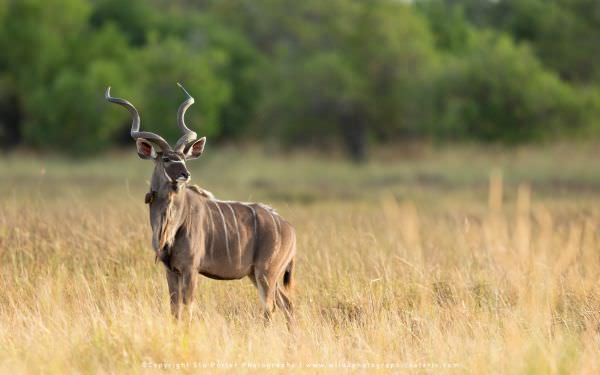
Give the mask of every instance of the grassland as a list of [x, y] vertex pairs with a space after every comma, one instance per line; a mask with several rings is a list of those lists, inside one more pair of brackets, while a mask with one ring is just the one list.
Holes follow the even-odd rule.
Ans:
[[192, 180], [224, 199], [255, 200], [270, 203], [297, 227], [299, 248], [295, 295], [297, 326], [289, 333], [281, 313], [268, 328], [263, 326], [257, 294], [249, 280], [223, 282], [202, 278], [192, 318], [176, 324], [170, 317], [164, 271], [152, 255], [147, 208], [142, 204], [152, 164], [137, 159], [132, 152], [90, 160], [68, 162], [61, 158], [14, 155], [0, 158], [0, 372], [162, 372], [157, 366], [238, 366], [291, 364], [308, 370], [312, 364], [337, 365], [391, 364], [401, 370], [427, 372], [526, 373], [600, 373], [600, 175], [595, 144], [541, 146], [507, 150], [484, 147], [436, 148], [410, 145], [378, 152], [370, 162], [360, 166], [312, 155], [269, 155], [256, 150], [208, 149], [205, 158], [192, 163]]

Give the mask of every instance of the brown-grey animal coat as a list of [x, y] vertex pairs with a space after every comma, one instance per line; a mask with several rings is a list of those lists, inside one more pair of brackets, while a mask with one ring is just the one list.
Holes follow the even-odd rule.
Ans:
[[296, 248], [296, 236], [293, 227], [270, 207], [262, 204], [216, 200], [209, 192], [189, 184], [190, 175], [185, 162], [199, 157], [203, 153], [206, 137], [197, 140], [196, 133], [187, 128], [184, 121], [185, 110], [195, 101], [180, 84], [187, 97], [178, 110], [178, 125], [183, 134], [173, 149], [160, 135], [140, 130], [140, 117], [134, 106], [126, 100], [110, 96], [110, 87], [106, 89], [105, 98], [109, 101], [125, 107], [133, 117], [131, 135], [136, 141], [138, 154], [141, 158], [155, 161], [149, 194], [145, 197], [149, 206], [153, 248], [157, 258], [165, 265], [170, 296], [172, 313], [177, 317], [181, 316], [182, 306], [190, 304], [193, 300], [199, 274], [215, 279], [230, 280], [248, 277], [258, 289], [265, 311], [265, 317], [269, 318], [276, 305], [284, 311], [289, 322], [292, 317], [293, 307], [288, 294], [291, 288]]
[[[270, 207], [263, 204], [216, 200], [211, 194], [195, 186], [173, 184], [167, 177], [170, 173], [162, 161], [157, 161], [151, 188], [150, 219], [153, 232], [153, 245], [158, 257], [166, 267], [173, 312], [179, 317], [182, 302], [187, 305], [192, 301], [197, 282], [197, 274], [220, 280], [230, 280], [248, 277], [257, 287], [268, 318], [277, 303], [288, 316], [292, 313], [292, 305], [287, 292], [291, 285], [296, 240], [294, 228]], [[170, 155], [172, 159], [184, 160], [180, 155]]]

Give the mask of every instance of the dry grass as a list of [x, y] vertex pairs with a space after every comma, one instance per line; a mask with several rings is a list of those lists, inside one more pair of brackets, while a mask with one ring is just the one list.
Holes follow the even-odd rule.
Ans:
[[[298, 321], [294, 332], [288, 332], [281, 313], [269, 327], [263, 327], [257, 293], [249, 281], [221, 282], [202, 278], [192, 318], [177, 324], [170, 319], [163, 266], [154, 264], [146, 208], [142, 202], [151, 166], [128, 155], [124, 163], [116, 156], [71, 165], [57, 159], [5, 158], [0, 171], [0, 371], [45, 372], [143, 372], [150, 363], [199, 365], [256, 364], [394, 364], [405, 367], [422, 366], [424, 371], [496, 373], [600, 373], [600, 190], [600, 178], [594, 170], [593, 149], [562, 145], [546, 150], [491, 151], [475, 148], [435, 151], [421, 150], [357, 168], [340, 161], [323, 161], [309, 156], [265, 157], [255, 152], [213, 151], [212, 158], [197, 162], [192, 176], [219, 196], [230, 199], [258, 199], [271, 203], [297, 227], [299, 256], [295, 297]], [[448, 370], [427, 368], [434, 365], [458, 366]]]

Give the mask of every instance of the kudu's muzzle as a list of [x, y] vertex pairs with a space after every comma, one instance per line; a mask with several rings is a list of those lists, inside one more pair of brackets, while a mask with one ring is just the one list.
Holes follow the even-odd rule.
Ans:
[[166, 166], [165, 167], [165, 173], [171, 182], [175, 184], [178, 183], [184, 183], [190, 181], [190, 174], [187, 168], [183, 162], [173, 162]]

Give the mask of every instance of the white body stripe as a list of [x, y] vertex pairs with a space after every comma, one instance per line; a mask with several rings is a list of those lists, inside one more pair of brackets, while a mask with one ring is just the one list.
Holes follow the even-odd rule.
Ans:
[[241, 242], [239, 229], [236, 215], [232, 207], [228, 202], [227, 205], [229, 208], [231, 212], [234, 219], [235, 228], [237, 237], [238, 247], [238, 251], [236, 255], [238, 258], [239, 263], [241, 263], [241, 253], [242, 251]]
[[228, 237], [227, 224], [223, 213], [220, 207], [216, 202], [215, 204], [221, 216], [223, 224], [224, 235], [225, 237], [226, 250], [227, 256], [230, 262], [232, 261], [231, 255], [230, 252]]
[[214, 220], [212, 214], [212, 212], [209, 207], [208, 209], [207, 209], [210, 220], [211, 229], [210, 236], [210, 251], [211, 255], [214, 254], [214, 248], [213, 250], [214, 244], [214, 235], [215, 231]]
[[[280, 215], [273, 208], [265, 204], [261, 203], [246, 202], [238, 201], [224, 200], [212, 199], [212, 201], [220, 203], [229, 204], [239, 204], [247, 207], [251, 210], [253, 214], [254, 224], [254, 239], [256, 240], [258, 233], [258, 217], [255, 209], [252, 205], [257, 205], [267, 211], [271, 217], [275, 227], [275, 241], [279, 246], [280, 242], [280, 237], [279, 239], [280, 231], [279, 224], [275, 217]], [[236, 227], [237, 225], [237, 219], [236, 221]]]
[[253, 229], [254, 241], [258, 240], [257, 239], [257, 217], [255, 209], [251, 206], [252, 205], [241, 203], [245, 206], [248, 207], [252, 211], [253, 217], [254, 231]]
[[276, 210], [272, 207], [266, 204], [253, 202], [244, 202], [240, 201], [224, 200], [212, 199], [212, 201], [223, 203], [232, 204], [239, 204], [247, 206], [256, 205], [263, 208], [272, 214], [275, 215], [279, 216], [279, 215]]
[[[233, 216], [238, 244], [238, 259], [241, 263], [241, 255], [242, 249], [240, 232], [236, 214], [231, 204], [238, 204], [246, 207], [251, 210], [253, 217], [253, 242], [256, 243], [258, 235], [258, 216], [254, 205], [263, 208], [270, 216], [274, 226], [274, 241], [277, 247], [277, 250], [280, 250], [282, 240], [280, 230], [281, 232], [279, 221], [274, 217], [279, 215], [273, 208], [265, 204], [261, 203], [247, 202], [227, 200], [220, 200], [213, 197], [207, 200], [216, 206], [221, 216], [225, 238], [227, 255], [229, 260], [232, 261], [229, 242], [229, 236], [227, 223], [219, 204], [226, 204], [229, 208]], [[213, 234], [215, 229], [211, 213], [211, 225]]]
[[280, 241], [279, 237], [280, 235], [279, 230], [280, 232], [279, 227], [272, 213], [268, 210], [267, 210], [269, 213], [272, 219], [272, 220], [275, 227], [274, 233], [275, 231], [275, 242], [277, 245], [277, 249], [279, 250]]

